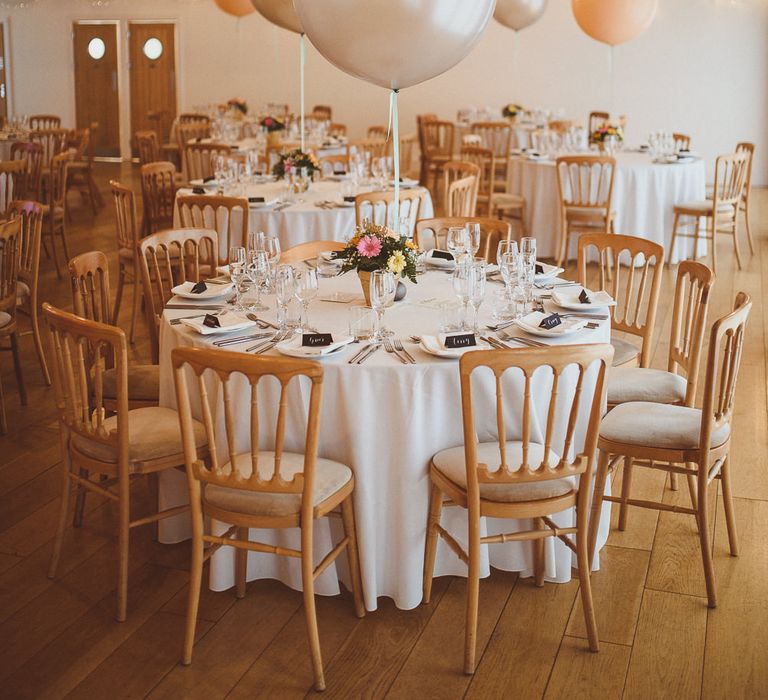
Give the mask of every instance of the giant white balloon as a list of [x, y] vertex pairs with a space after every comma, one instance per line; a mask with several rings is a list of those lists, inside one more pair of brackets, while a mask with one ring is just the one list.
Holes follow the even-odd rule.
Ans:
[[516, 31], [526, 28], [537, 21], [545, 12], [547, 5], [547, 0], [497, 0], [494, 18], [502, 24]]
[[303, 29], [294, 8], [292, 0], [251, 0], [252, 4], [259, 13], [272, 23], [280, 27], [299, 34], [303, 33]]
[[461, 61], [477, 43], [493, 13], [496, 0], [294, 0], [294, 5], [303, 28], [312, 43], [325, 58], [345, 72], [385, 88], [396, 89], [406, 88], [441, 74]]

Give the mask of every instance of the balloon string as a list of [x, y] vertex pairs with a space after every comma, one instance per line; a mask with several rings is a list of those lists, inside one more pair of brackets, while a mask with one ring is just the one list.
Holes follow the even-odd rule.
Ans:
[[305, 36], [303, 32], [300, 35], [300, 118], [301, 140], [301, 150], [304, 151], [305, 145], [305, 61]]
[[398, 90], [393, 90], [390, 97], [391, 113], [391, 117], [393, 128], [393, 146], [394, 168], [394, 188], [395, 198], [394, 205], [395, 227], [393, 230], [400, 234], [399, 226], [400, 222], [400, 155], [399, 132], [398, 101]]
[[608, 59], [609, 81], [609, 112], [612, 114], [614, 110], [614, 45], [609, 45]]
[[516, 95], [516, 99], [520, 99], [516, 92], [518, 88], [517, 72], [518, 56], [519, 32], [516, 30], [513, 31], [512, 46], [512, 77], [515, 88], [513, 94]]

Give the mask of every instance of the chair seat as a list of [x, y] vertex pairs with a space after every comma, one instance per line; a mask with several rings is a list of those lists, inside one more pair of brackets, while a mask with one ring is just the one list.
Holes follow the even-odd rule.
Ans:
[[[600, 438], [608, 441], [655, 448], [679, 450], [698, 449], [702, 415], [701, 409], [647, 402], [630, 402], [619, 405], [608, 413], [602, 421], [600, 428]], [[726, 442], [730, 435], [730, 424], [726, 423], [712, 433], [710, 447], [716, 447]]]
[[17, 305], [22, 304], [26, 299], [30, 297], [31, 292], [30, 288], [27, 283], [21, 280], [17, 280], [16, 295], [16, 301]]
[[[159, 398], [159, 365], [145, 364], [137, 364], [128, 366], [128, 388], [129, 400], [146, 401], [158, 402]], [[115, 399], [117, 395], [117, 376], [115, 368], [103, 372], [103, 394], [105, 398]]]
[[514, 194], [496, 192], [491, 195], [491, 204], [494, 209], [517, 208], [525, 207], [525, 199], [523, 196]]
[[0, 312], [0, 328], [3, 328], [9, 324], [12, 320], [12, 316], [6, 312]]
[[[300, 513], [302, 493], [279, 493], [231, 488], [208, 483], [203, 494], [204, 502], [220, 509], [255, 516], [273, 516], [278, 517], [294, 515]], [[338, 491], [352, 479], [352, 471], [346, 465], [327, 459], [317, 458], [315, 469], [315, 480], [312, 505], [317, 506]], [[284, 479], [290, 481], [295, 474], [303, 472], [304, 466], [304, 454], [283, 452], [280, 468], [280, 473]], [[264, 451], [258, 453], [258, 472], [263, 479], [271, 479], [274, 471], [274, 452]], [[252, 474], [252, 459], [250, 452], [236, 455], [234, 461], [237, 471], [246, 478]], [[231, 471], [231, 463], [227, 463], [222, 469], [226, 472]]]
[[[480, 494], [483, 499], [496, 502], [518, 502], [540, 500], [564, 495], [574, 490], [576, 482], [573, 477], [517, 483], [493, 484], [480, 483]], [[438, 471], [462, 489], [466, 489], [467, 485], [464, 446], [443, 450], [433, 456], [432, 463]], [[500, 455], [498, 441], [477, 444], [477, 463], [487, 464], [489, 471], [498, 471], [500, 464]], [[509, 467], [518, 469], [522, 461], [522, 442], [512, 441], [506, 443], [506, 460]], [[541, 464], [544, 454], [544, 446], [537, 443], [529, 443], [528, 461], [530, 466], [535, 468]], [[551, 467], [555, 467], [561, 458], [550, 449], [547, 464]]]
[[[589, 228], [604, 229], [606, 224], [606, 218], [607, 214], [605, 210], [589, 208], [575, 207], [566, 207], [566, 219], [567, 223], [583, 228]], [[610, 211], [610, 218], [615, 219], [616, 215], [615, 211]]]
[[607, 394], [607, 402], [613, 405], [631, 402], [650, 402], [666, 404], [682, 403], [685, 399], [687, 387], [687, 382], [685, 378], [677, 374], [657, 369], [633, 367], [615, 367], [608, 373]]
[[[702, 216], [711, 215], [713, 208], [713, 204], [712, 200], [694, 201], [684, 202], [674, 205], [674, 209], [675, 213], [697, 215]], [[721, 204], [718, 208], [718, 213], [733, 213], [733, 205], [729, 204]]]
[[619, 338], [612, 338], [610, 342], [614, 349], [613, 367], [619, 367], [636, 359], [642, 351], [634, 344]]
[[[145, 407], [128, 411], [129, 425], [129, 462], [146, 462], [176, 455], [180, 457], [179, 464], [183, 463], [183, 450], [178, 415], [176, 411], [163, 407]], [[72, 439], [72, 446], [87, 456], [104, 462], [117, 463], [118, 457], [116, 445], [102, 443], [74, 433]], [[193, 421], [195, 444], [198, 449], [208, 444], [204, 425], [198, 421]], [[117, 416], [111, 416], [104, 421], [104, 427], [107, 433], [117, 429]]]

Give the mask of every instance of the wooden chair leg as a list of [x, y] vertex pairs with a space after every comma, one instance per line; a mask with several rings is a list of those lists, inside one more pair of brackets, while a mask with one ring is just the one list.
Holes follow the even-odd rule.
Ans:
[[[147, 475], [151, 507], [153, 511], [159, 513], [160, 509], [159, 504], [159, 473], [155, 472]], [[153, 541], [159, 542], [159, 535], [160, 521], [158, 520], [152, 523], [153, 536]]]
[[127, 614], [127, 599], [129, 563], [130, 511], [129, 482], [127, 474], [121, 476], [120, 481], [118, 506], [119, 510], [118, 527], [118, 579], [117, 602], [117, 614], [116, 618], [118, 622], [125, 622]]
[[347, 552], [355, 610], [355, 613], [359, 619], [365, 616], [365, 607], [362, 587], [358, 545], [356, 537], [356, 533], [352, 495], [350, 495], [341, 503], [342, 518], [345, 534], [349, 541], [347, 547]]
[[[591, 518], [589, 524], [587, 518], [587, 508], [577, 508], [577, 532], [576, 537], [577, 563], [579, 575], [581, 598], [590, 651], [599, 652], [599, 642], [592, 595], [591, 586], [591, 563], [593, 558], [590, 554], [590, 548], [587, 537], [592, 525]], [[585, 497], [584, 502], [588, 502]]]
[[429, 509], [426, 538], [423, 589], [423, 602], [426, 604], [430, 603], [433, 578], [434, 564], [438, 540], [438, 532], [436, 528], [440, 521], [440, 517], [442, 509], [443, 499], [442, 493], [437, 485], [433, 483], [431, 485]]
[[698, 506], [697, 510], [698, 514], [699, 534], [704, 572], [709, 607], [712, 608], [716, 607], [716, 590], [709, 532], [708, 521], [708, 508], [706, 471], [704, 471], [704, 478], [698, 478]]
[[749, 212], [749, 198], [747, 198], [744, 203], [743, 213], [744, 212], [745, 227], [747, 234], [748, 243], [751, 255], [754, 255], [754, 244], [752, 235], [751, 230]]
[[126, 271], [125, 264], [121, 261], [119, 265], [117, 285], [115, 296], [115, 300], [113, 309], [112, 320], [113, 325], [119, 325], [119, 315], [125, 283]]
[[71, 494], [71, 480], [69, 475], [71, 470], [71, 460], [69, 454], [68, 440], [60, 430], [60, 438], [62, 454], [61, 472], [62, 482], [62, 490], [57, 529], [53, 544], [52, 553], [48, 571], [48, 578], [52, 579], [55, 577], [61, 552], [63, 539], [68, 517], [69, 505]]
[[741, 270], [743, 266], [742, 267], [742, 263], [737, 234], [737, 229], [736, 214], [734, 214], [734, 219], [732, 228], [732, 232], [734, 248], [735, 253], [737, 262], [738, 269]]
[[129, 340], [132, 345], [135, 341], [136, 322], [139, 314], [142, 297], [142, 289], [139, 265], [138, 261], [134, 261], [133, 272], [133, 299], [130, 330]]
[[588, 560], [591, 566], [594, 562], [594, 557], [596, 549], [596, 542], [601, 516], [601, 512], [604, 495], [605, 486], [608, 472], [609, 460], [610, 455], [606, 452], [600, 451], [598, 460], [597, 471], [595, 476], [594, 489], [588, 527]]
[[63, 220], [60, 230], [60, 236], [64, 253], [64, 259], [67, 263], [70, 259], [66, 234], [66, 226]]
[[[697, 480], [694, 475], [688, 474], [686, 477], [691, 503], [693, 509], [697, 509], [698, 498], [697, 489]], [[695, 468], [695, 463], [686, 463], [687, 468]]]
[[58, 279], [62, 278], [61, 272], [58, 259], [58, 255], [56, 250], [55, 235], [55, 224], [53, 221], [53, 213], [52, 209], [50, 214], [51, 218], [51, 221], [49, 229], [49, 234], [51, 247], [51, 251]]
[[692, 258], [694, 261], [697, 260], [698, 254], [698, 247], [700, 228], [700, 218], [697, 216], [693, 216], [693, 227], [692, 231], [693, 237], [693, 249]]
[[[545, 538], [540, 538], [532, 540], [534, 556], [534, 579], [536, 587], [543, 587], [545, 575]], [[534, 518], [534, 529], [542, 531], [545, 527], [542, 518]]]
[[[246, 593], [247, 560], [248, 554], [248, 550], [239, 548], [235, 549], [235, 571], [236, 597], [240, 599], [244, 598]], [[248, 541], [248, 527], [237, 527], [237, 539], [241, 541]]]
[[557, 260], [557, 267], [562, 267], [567, 257], [568, 233], [568, 229], [567, 224], [563, 221], [561, 224], [561, 228], [559, 246], [559, 252]]
[[626, 528], [629, 507], [626, 502], [630, 495], [633, 467], [633, 461], [631, 457], [625, 457], [624, 462], [621, 498], [621, 503], [619, 508], [618, 529], [623, 532]]
[[727, 455], [720, 471], [722, 487], [723, 503], [725, 512], [727, 528], [729, 540], [730, 552], [732, 556], [738, 556], [739, 550], [738, 540], [732, 496], [730, 477], [730, 457]]
[[42, 343], [41, 334], [39, 326], [37, 298], [33, 296], [30, 305], [30, 317], [34, 343], [44, 381], [47, 387], [51, 385], [51, 379], [44, 350]]
[[315, 682], [315, 690], [320, 691], [325, 690], [325, 683], [316, 612], [314, 589], [314, 569], [312, 559], [312, 544], [311, 525], [303, 524], [302, 529], [302, 537], [301, 558], [303, 597], [307, 630]]
[[0, 434], [5, 435], [8, 433], [7, 419], [4, 402], [4, 395], [2, 386], [2, 382], [0, 379]]
[[476, 645], [479, 598], [480, 564], [480, 517], [478, 511], [471, 508], [467, 512], [468, 522], [468, 567], [465, 642], [465, 664], [464, 673], [470, 675], [474, 673], [476, 664]]
[[10, 337], [10, 340], [13, 358], [15, 374], [16, 376], [21, 405], [25, 407], [28, 403], [26, 388], [24, 384], [21, 361], [20, 359], [18, 339], [18, 332], [13, 332]]
[[194, 641], [202, 580], [204, 556], [204, 550], [202, 536], [193, 536], [187, 612], [184, 643], [182, 653], [182, 664], [187, 665], [191, 664]]
[[667, 261], [668, 265], [672, 265], [675, 248], [675, 244], [677, 236], [677, 231], [679, 220], [679, 214], [675, 213], [674, 215], [672, 232], [668, 256]]
[[[85, 502], [87, 494], [87, 491], [85, 487], [78, 485], [76, 492], [76, 496], [73, 517], [73, 527], [77, 528], [81, 527], [83, 518]], [[80, 467], [79, 472], [79, 476], [86, 479], [89, 478], [89, 471]]]
[[[717, 274], [717, 239], [716, 241], [717, 230], [714, 217], [708, 217], [707, 222], [710, 235], [712, 254], [712, 270], [715, 275]], [[713, 224], [709, 225], [710, 220]]]
[[678, 476], [675, 472], [670, 472], [669, 477], [670, 486], [670, 490], [674, 491], [678, 491]]

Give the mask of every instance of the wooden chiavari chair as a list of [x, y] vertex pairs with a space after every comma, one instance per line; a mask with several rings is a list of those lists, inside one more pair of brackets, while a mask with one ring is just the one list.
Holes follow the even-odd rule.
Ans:
[[[72, 291], [74, 312], [77, 316], [103, 324], [118, 325], [111, 300], [107, 255], [100, 251], [90, 251], [74, 257], [68, 264]], [[158, 405], [159, 397], [159, 366], [151, 364], [129, 364], [128, 369], [128, 402], [131, 409]], [[113, 357], [107, 355], [104, 359], [104, 370], [102, 392], [105, 409], [115, 412], [117, 403], [117, 381]]]
[[421, 122], [422, 164], [420, 179], [421, 184], [427, 187], [431, 192], [436, 193], [439, 180], [442, 175], [442, 171], [445, 164], [453, 159], [454, 129], [453, 122], [428, 119]]
[[480, 137], [480, 146], [492, 151], [494, 158], [495, 175], [493, 192], [507, 192], [508, 170], [512, 133], [511, 125], [507, 122], [479, 122], [471, 125], [471, 133]]
[[327, 155], [322, 157], [318, 158], [318, 163], [322, 177], [329, 177], [335, 174], [346, 174], [349, 166], [347, 155]]
[[145, 236], [173, 226], [173, 217], [175, 204], [176, 188], [175, 180], [176, 169], [172, 162], [161, 162], [142, 165], [140, 169], [141, 186], [143, 202], [143, 230]]
[[[133, 528], [188, 511], [187, 505], [174, 507], [143, 517], [131, 520], [130, 483], [139, 477], [178, 467], [184, 463], [182, 442], [176, 412], [170, 408], [148, 407], [128, 410], [128, 365], [125, 333], [118, 327], [81, 318], [53, 307], [46, 303], [43, 308], [50, 332], [54, 383], [60, 427], [64, 483], [56, 533], [48, 576], [54, 579], [59, 562], [69, 509], [71, 487], [74, 482], [78, 493], [75, 526], [80, 525], [86, 492], [96, 493], [116, 503], [118, 511], [118, 554], [117, 621], [126, 620], [129, 559], [129, 532]], [[114, 415], [107, 417], [103, 394], [105, 357], [112, 357], [117, 383], [117, 400]], [[189, 439], [203, 452], [206, 444], [205, 430], [200, 422], [190, 421], [192, 432]], [[86, 362], [86, 355], [94, 359], [92, 364]]]
[[[661, 285], [664, 260], [664, 250], [662, 245], [644, 238], [615, 234], [594, 233], [580, 235], [578, 242], [577, 266], [580, 284], [588, 289], [588, 261], [596, 256], [599, 276], [597, 288], [608, 292], [617, 304], [610, 308], [612, 337], [611, 342], [614, 348], [613, 367], [648, 367], [651, 359], [652, 339]], [[640, 346], [614, 335], [617, 331], [640, 339]]]
[[384, 140], [386, 141], [388, 136], [389, 131], [386, 126], [378, 125], [368, 127], [367, 132], [367, 139]]
[[37, 131], [48, 129], [59, 129], [61, 126], [61, 119], [59, 116], [46, 114], [38, 114], [29, 116], [29, 126], [30, 130]]
[[613, 233], [615, 214], [612, 209], [613, 187], [617, 162], [613, 157], [575, 155], [558, 157], [555, 162], [560, 203], [560, 243], [557, 264], [560, 268], [568, 258], [569, 241], [572, 234], [591, 233]]
[[564, 134], [568, 132], [568, 130], [576, 126], [576, 122], [573, 120], [550, 120], [547, 125], [549, 130], [556, 133], [560, 134]]
[[138, 255], [139, 229], [133, 190], [114, 180], [109, 181], [115, 206], [116, 218], [116, 231], [118, 254], [118, 279], [116, 295], [112, 318], [114, 323], [118, 325], [123, 292], [126, 281], [133, 284], [133, 297], [129, 338], [129, 342], [134, 344], [136, 323], [139, 313], [142, 295], [142, 290]]
[[332, 117], [332, 107], [327, 105], [314, 105], [312, 112], [312, 116], [316, 119], [324, 121], [331, 121]]
[[35, 143], [39, 143], [43, 149], [43, 170], [44, 172], [50, 168], [53, 157], [65, 151], [70, 130], [58, 128], [48, 128], [29, 132], [29, 140]]
[[40, 143], [28, 141], [30, 142], [14, 142], [11, 146], [11, 160], [21, 160], [25, 162], [26, 173], [23, 192], [14, 195], [15, 198], [33, 201], [42, 201], [41, 196], [41, 181], [43, 166], [43, 158], [44, 154], [42, 145]]
[[370, 158], [370, 162], [388, 155], [388, 142], [383, 139], [359, 139], [361, 140], [350, 141], [347, 145], [347, 158], [350, 159], [355, 153], [367, 160]]
[[68, 190], [77, 189], [83, 199], [87, 197], [90, 202], [92, 211], [95, 215], [98, 208], [104, 206], [104, 202], [93, 177], [91, 151], [92, 138], [90, 129], [79, 129], [70, 133], [69, 145], [71, 152], [71, 159], [67, 186]]
[[[176, 348], [171, 352], [190, 496], [193, 536], [188, 611], [182, 663], [191, 664], [204, 561], [222, 546], [236, 547], [236, 596], [245, 597], [248, 551], [265, 552], [300, 559], [305, 612], [316, 690], [323, 690], [325, 685], [315, 606], [314, 579], [343, 552], [347, 552], [356, 616], [365, 616], [360, 575], [352, 498], [355, 477], [347, 465], [317, 457], [323, 372], [321, 364], [303, 360], [266, 358], [199, 348]], [[250, 400], [237, 411], [251, 412], [250, 421], [261, 421], [258, 389], [276, 381], [280, 383], [280, 398], [274, 433], [262, 443], [258, 430], [252, 430], [246, 449], [235, 452], [235, 417], [230, 397], [234, 391], [249, 390]], [[315, 566], [313, 561], [314, 521], [333, 513], [341, 515], [344, 531], [342, 540]], [[269, 545], [251, 539], [249, 528], [285, 528], [300, 527], [302, 541], [299, 549]], [[301, 414], [306, 413], [306, 430], [301, 418], [295, 428], [290, 417], [293, 392], [300, 381], [311, 383], [308, 401], [298, 401]], [[202, 456], [198, 449], [190, 388], [202, 406], [203, 419], [209, 447]], [[210, 518], [232, 525], [223, 535], [207, 534], [205, 523]], [[285, 450], [286, 422], [295, 443], [304, 443], [303, 454]], [[211, 407], [209, 396], [214, 396], [223, 391], [223, 417], [217, 405]], [[224, 430], [216, 430], [222, 417]], [[209, 454], [209, 465], [203, 459]]]
[[674, 148], [675, 152], [684, 151], [690, 150], [691, 137], [688, 135], [680, 133], [673, 133], [672, 136], [674, 143]]
[[357, 195], [355, 202], [355, 217], [357, 226], [361, 226], [365, 220], [370, 220], [373, 224], [389, 227], [401, 235], [400, 224], [405, 218], [408, 227], [409, 235], [413, 235], [425, 193], [422, 189], [411, 189], [400, 192], [399, 216], [400, 222], [394, 221], [395, 212], [394, 207], [395, 198], [393, 190], [363, 193]]
[[749, 206], [751, 189], [752, 171], [755, 147], [753, 143], [747, 142], [739, 142], [736, 146], [735, 152], [748, 154], [748, 161], [747, 172], [742, 195], [739, 206], [739, 211], [743, 212], [749, 247], [751, 255], [754, 255], [754, 244], [750, 225]]
[[480, 167], [474, 163], [461, 161], [450, 161], [443, 167], [443, 205], [446, 217], [463, 216], [470, 217], [476, 214], [478, 190], [481, 173]]
[[401, 177], [410, 177], [408, 178], [418, 177], [418, 171], [414, 172], [413, 166], [414, 162], [414, 154], [418, 141], [416, 134], [410, 134], [400, 138], [400, 161]]
[[592, 143], [592, 135], [595, 130], [607, 123], [610, 119], [610, 115], [608, 112], [600, 111], [593, 111], [589, 113], [588, 124], [589, 143]]
[[153, 364], [159, 362], [159, 327], [164, 307], [174, 294], [170, 290], [175, 286], [188, 280], [196, 282], [204, 278], [210, 271], [210, 261], [215, 259], [215, 253], [218, 249], [218, 238], [216, 230], [185, 228], [157, 232], [142, 239], [139, 243], [139, 258], [142, 275], [145, 305], [150, 335]]
[[422, 219], [418, 221], [415, 228], [414, 241], [420, 250], [438, 249], [447, 250], [446, 240], [449, 229], [455, 227], [462, 227], [469, 223], [477, 223], [480, 227], [481, 240], [477, 256], [483, 258], [488, 262], [495, 262], [498, 243], [502, 240], [511, 240], [511, 225], [507, 222], [499, 219], [470, 217], [440, 217], [442, 218]]
[[218, 249], [214, 265], [227, 265], [229, 258], [229, 250], [234, 245], [245, 245], [249, 228], [249, 204], [247, 199], [217, 195], [196, 195], [181, 195], [177, 197], [177, 203], [180, 225], [186, 228], [209, 229], [215, 230], [218, 235]]
[[195, 120], [177, 124], [176, 129], [176, 141], [179, 153], [182, 177], [187, 181], [189, 180], [185, 158], [185, 148], [187, 144], [192, 143], [200, 142], [211, 137], [211, 129], [209, 121], [199, 121]]
[[26, 162], [19, 160], [10, 160], [8, 161], [0, 161], [0, 218], [4, 219], [8, 217], [8, 211], [13, 200], [17, 198], [23, 194], [25, 190], [26, 172]]
[[339, 251], [344, 250], [345, 244], [339, 241], [321, 240], [299, 244], [283, 251], [280, 257], [281, 264], [293, 264], [302, 262], [306, 260], [314, 260], [320, 253]]
[[201, 123], [210, 124], [210, 118], [208, 115], [197, 113], [181, 113], [178, 118], [178, 123], [180, 124]]
[[[21, 222], [18, 218], [0, 224], [0, 339], [9, 337], [21, 406], [27, 405], [27, 395], [23, 379], [18, 340], [18, 331], [16, 319], [18, 275], [21, 247]], [[0, 433], [7, 434], [7, 423], [2, 386], [0, 381]]]
[[47, 225], [47, 232], [51, 247], [52, 255], [58, 279], [62, 278], [56, 248], [56, 237], [60, 239], [63, 250], [65, 263], [69, 258], [69, 253], [67, 241], [67, 223], [68, 219], [67, 210], [67, 186], [71, 157], [67, 152], [55, 155], [51, 164], [49, 188], [49, 200], [48, 205], [44, 210], [44, 215]]
[[[590, 651], [598, 651], [599, 645], [591, 593], [588, 532], [589, 494], [603, 398], [606, 371], [613, 352], [611, 346], [594, 344], [540, 349], [477, 351], [461, 356], [459, 367], [465, 445], [441, 451], [432, 457], [430, 468], [431, 487], [424, 570], [424, 602], [429, 603], [438, 537], [442, 537], [468, 568], [464, 672], [474, 673], [478, 613], [481, 548], [485, 545], [517, 541], [532, 541], [535, 585], [544, 586], [544, 537], [556, 537], [576, 553], [581, 594]], [[477, 442], [474, 400], [472, 394], [473, 374], [477, 369], [486, 381], [494, 376], [496, 388], [497, 437], [492, 441]], [[444, 502], [467, 509], [467, 550], [439, 523]], [[531, 529], [481, 537], [481, 519], [485, 516], [533, 520]], [[529, 399], [533, 384], [549, 380], [554, 387], [540, 429]], [[521, 425], [507, 429], [505, 421], [504, 384], [508, 393], [520, 398]], [[548, 516], [575, 507], [575, 527], [560, 527]], [[564, 402], [554, 389], [561, 383], [577, 385]], [[587, 426], [583, 444], [574, 434], [579, 421]], [[565, 431], [553, 431], [556, 422], [564, 425]], [[584, 379], [588, 371], [595, 376], [593, 381]], [[510, 440], [510, 433], [521, 437]], [[514, 382], [518, 391], [510, 391]]]
[[137, 131], [134, 136], [140, 165], [161, 161], [159, 140], [156, 132], [152, 130], [145, 130], [141, 131]]
[[43, 348], [38, 318], [39, 308], [38, 297], [40, 250], [44, 215], [43, 206], [39, 202], [16, 200], [11, 203], [8, 213], [11, 220], [18, 219], [20, 223], [20, 251], [17, 288], [17, 311], [22, 312], [29, 317], [36, 352], [45, 384], [50, 386], [51, 380]]
[[[694, 515], [700, 541], [709, 608], [715, 608], [717, 603], [710, 537], [708, 491], [710, 484], [720, 479], [731, 556], [738, 555], [738, 544], [731, 492], [729, 451], [736, 384], [745, 337], [745, 327], [752, 304], [749, 296], [742, 292], [737, 295], [733, 311], [715, 322], [711, 329], [702, 410], [687, 406], [642, 402], [630, 402], [621, 404], [608, 413], [600, 425], [598, 447], [600, 454], [595, 481], [590, 528], [590, 558], [594, 553], [601, 506], [604, 500], [620, 503], [624, 507], [631, 506]], [[691, 507], [630, 498], [630, 488], [622, 489], [621, 496], [605, 496], [605, 479], [621, 458], [634, 460], [638, 466], [687, 476], [691, 492]]]
[[213, 160], [216, 156], [231, 157], [232, 153], [232, 149], [229, 145], [221, 143], [189, 143], [183, 146], [183, 156], [186, 168], [185, 173], [188, 182], [195, 180], [201, 180], [214, 175], [214, 165]]
[[347, 136], [347, 125], [340, 123], [331, 123], [329, 127], [329, 133], [330, 135], [338, 138]]
[[[717, 259], [716, 252], [717, 234], [725, 234], [732, 237], [738, 268], [742, 268], [737, 232], [737, 213], [743, 195], [750, 159], [748, 152], [743, 152], [719, 156], [716, 160], [713, 195], [711, 200], [685, 202], [674, 205], [674, 217], [669, 259], [671, 263], [677, 237], [693, 238], [693, 260], [697, 257], [699, 239], [707, 240], [710, 244], [712, 255], [712, 269], [717, 275]], [[678, 232], [681, 217], [693, 218], [692, 232]], [[707, 229], [705, 234], [701, 237], [699, 223], [701, 218], [705, 218]]]

